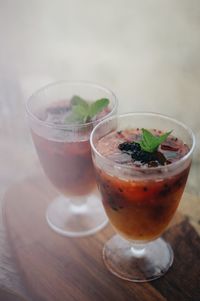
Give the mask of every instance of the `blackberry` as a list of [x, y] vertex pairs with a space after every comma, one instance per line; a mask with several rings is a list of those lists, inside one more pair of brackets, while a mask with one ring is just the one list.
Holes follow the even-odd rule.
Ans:
[[166, 161], [166, 159], [164, 155], [160, 152], [156, 152], [152, 153], [142, 150], [140, 144], [136, 142], [125, 142], [120, 144], [119, 144], [118, 148], [122, 151], [130, 155], [134, 161], [138, 161], [142, 163], [143, 164], [148, 164], [149, 167], [155, 167], [159, 165], [165, 165]]
[[132, 159], [136, 161], [141, 161], [139, 162], [146, 164], [144, 163], [149, 163], [150, 161], [154, 161], [154, 155], [151, 153], [141, 150], [139, 151], [133, 152], [131, 155]]
[[157, 163], [158, 161], [160, 165], [164, 165], [169, 163], [168, 162], [166, 158], [161, 152], [157, 151], [155, 154], [155, 159], [156, 157]]
[[133, 152], [140, 151], [141, 149], [140, 145], [138, 143], [132, 142], [125, 142], [120, 144], [119, 144], [118, 148], [122, 151], [127, 152]]
[[129, 142], [126, 142], [119, 144], [118, 147], [121, 151], [129, 151], [130, 149], [130, 143]]
[[139, 143], [137, 143], [133, 142], [131, 146], [131, 151], [133, 152], [137, 152], [141, 150], [141, 147]]

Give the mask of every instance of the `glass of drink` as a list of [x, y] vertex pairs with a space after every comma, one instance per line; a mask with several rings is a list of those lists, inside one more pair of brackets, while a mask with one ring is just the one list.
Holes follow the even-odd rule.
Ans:
[[104, 227], [107, 223], [107, 219], [102, 206], [99, 193], [96, 184], [89, 140], [90, 134], [93, 128], [99, 121], [115, 114], [117, 109], [117, 100], [115, 95], [109, 90], [96, 84], [85, 82], [73, 82], [61, 81], [44, 87], [31, 96], [27, 102], [27, 110], [29, 123], [33, 140], [43, 169], [49, 179], [60, 194], [49, 206], [47, 210], [46, 216], [48, 223], [52, 229], [63, 235], [72, 237], [88, 235], [94, 233]]
[[[90, 140], [97, 181], [102, 197], [104, 208], [109, 219], [117, 234], [106, 243], [103, 250], [103, 258], [106, 265], [111, 272], [121, 278], [132, 281], [139, 282], [150, 281], [163, 275], [173, 263], [173, 252], [169, 244], [160, 237], [170, 222], [179, 204], [187, 179], [190, 168], [195, 141], [193, 133], [188, 127], [172, 118], [163, 115], [151, 113], [131, 113], [116, 117], [112, 117], [99, 123], [92, 132]], [[158, 145], [154, 151], [146, 150], [159, 141], [161, 136], [165, 137], [164, 141]]]

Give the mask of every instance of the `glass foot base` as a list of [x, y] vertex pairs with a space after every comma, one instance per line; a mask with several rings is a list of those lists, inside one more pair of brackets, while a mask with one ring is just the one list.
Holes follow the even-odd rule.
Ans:
[[76, 204], [63, 196], [57, 197], [49, 206], [46, 213], [46, 218], [49, 225], [53, 230], [62, 235], [70, 237], [81, 237], [93, 234], [105, 227], [108, 222], [107, 218], [98, 195], [94, 193], [87, 197], [86, 201], [80, 202]]
[[131, 281], [136, 282], [144, 282], [151, 281], [164, 275], [173, 263], [173, 252], [169, 244], [160, 238], [148, 243], [141, 245], [132, 243], [116, 235], [109, 240], [105, 245], [103, 251], [103, 258], [106, 265], [109, 270], [114, 274], [120, 278]]

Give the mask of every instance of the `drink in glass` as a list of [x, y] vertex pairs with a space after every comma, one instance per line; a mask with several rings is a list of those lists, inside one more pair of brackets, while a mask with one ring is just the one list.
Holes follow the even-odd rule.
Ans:
[[[82, 236], [91, 234], [101, 229], [108, 222], [100, 201], [100, 196], [97, 189], [91, 155], [91, 150], [89, 140], [90, 134], [94, 126], [101, 120], [116, 113], [117, 103], [115, 95], [107, 89], [92, 83], [84, 82], [70, 82], [62, 81], [47, 86], [36, 92], [27, 102], [27, 108], [28, 116], [32, 137], [43, 169], [49, 179], [61, 195], [54, 200], [48, 207], [46, 216], [49, 225], [56, 231], [61, 234], [68, 236]], [[105, 106], [95, 114], [93, 103], [99, 100], [107, 99], [107, 106]], [[93, 110], [90, 118], [85, 110], [91, 107]]]
[[[173, 260], [173, 252], [170, 246], [163, 239], [159, 238], [167, 227], [175, 213], [184, 190], [191, 164], [191, 158], [194, 147], [194, 137], [192, 131], [181, 123], [169, 117], [151, 113], [133, 113], [111, 118], [98, 124], [92, 133], [91, 138], [92, 151], [97, 181], [102, 197], [103, 204], [107, 215], [113, 227], [118, 234], [105, 244], [103, 255], [105, 263], [110, 270], [119, 277], [133, 281], [149, 281], [159, 277], [165, 273], [171, 265]], [[173, 130], [159, 146], [152, 152], [145, 151], [142, 147], [152, 136], [154, 140], [160, 137], [169, 130]], [[146, 137], [143, 133], [150, 133]]]

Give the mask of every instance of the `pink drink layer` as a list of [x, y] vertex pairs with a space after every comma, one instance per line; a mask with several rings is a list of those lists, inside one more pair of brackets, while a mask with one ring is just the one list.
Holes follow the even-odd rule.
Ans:
[[[66, 125], [66, 118], [70, 115], [71, 111], [68, 101], [60, 101], [42, 110], [38, 114], [38, 118], [42, 121], [50, 123], [55, 126], [45, 128], [45, 136], [38, 131], [32, 130], [32, 135], [39, 157], [42, 167], [50, 180], [59, 191], [66, 195], [85, 195], [91, 192], [96, 186], [93, 164], [92, 165], [91, 150], [89, 140], [89, 135], [92, 129], [93, 125], [81, 128], [81, 125], [78, 135], [72, 126], [69, 130], [61, 130], [56, 128], [56, 125]], [[110, 112], [106, 109], [96, 116], [93, 121], [101, 118]]]
[[[121, 170], [118, 174], [110, 168], [108, 171], [103, 165], [95, 166], [97, 179], [103, 200], [103, 204], [110, 221], [116, 230], [120, 234], [128, 239], [141, 242], [153, 240], [161, 235], [171, 220], [177, 208], [187, 180], [190, 166], [190, 162], [172, 173], [165, 170], [160, 171], [160, 166], [156, 167], [151, 167], [138, 161], [134, 161], [131, 156], [121, 151], [118, 147], [120, 143], [126, 142], [139, 141], [141, 134], [141, 129], [128, 129], [122, 131], [112, 132], [100, 139], [96, 146], [99, 153], [113, 162], [113, 170], [115, 163], [120, 163], [123, 170], [123, 166], [129, 167], [133, 176], [125, 176]], [[159, 147], [159, 151], [165, 156], [167, 161], [163, 167], [165, 169], [173, 163], [181, 159], [190, 150], [184, 142], [177, 138], [170, 135], [164, 143]], [[135, 167], [141, 171], [140, 176], [134, 177]], [[154, 135], [161, 135], [162, 131], [152, 130]], [[147, 178], [146, 172], [153, 170]]]

